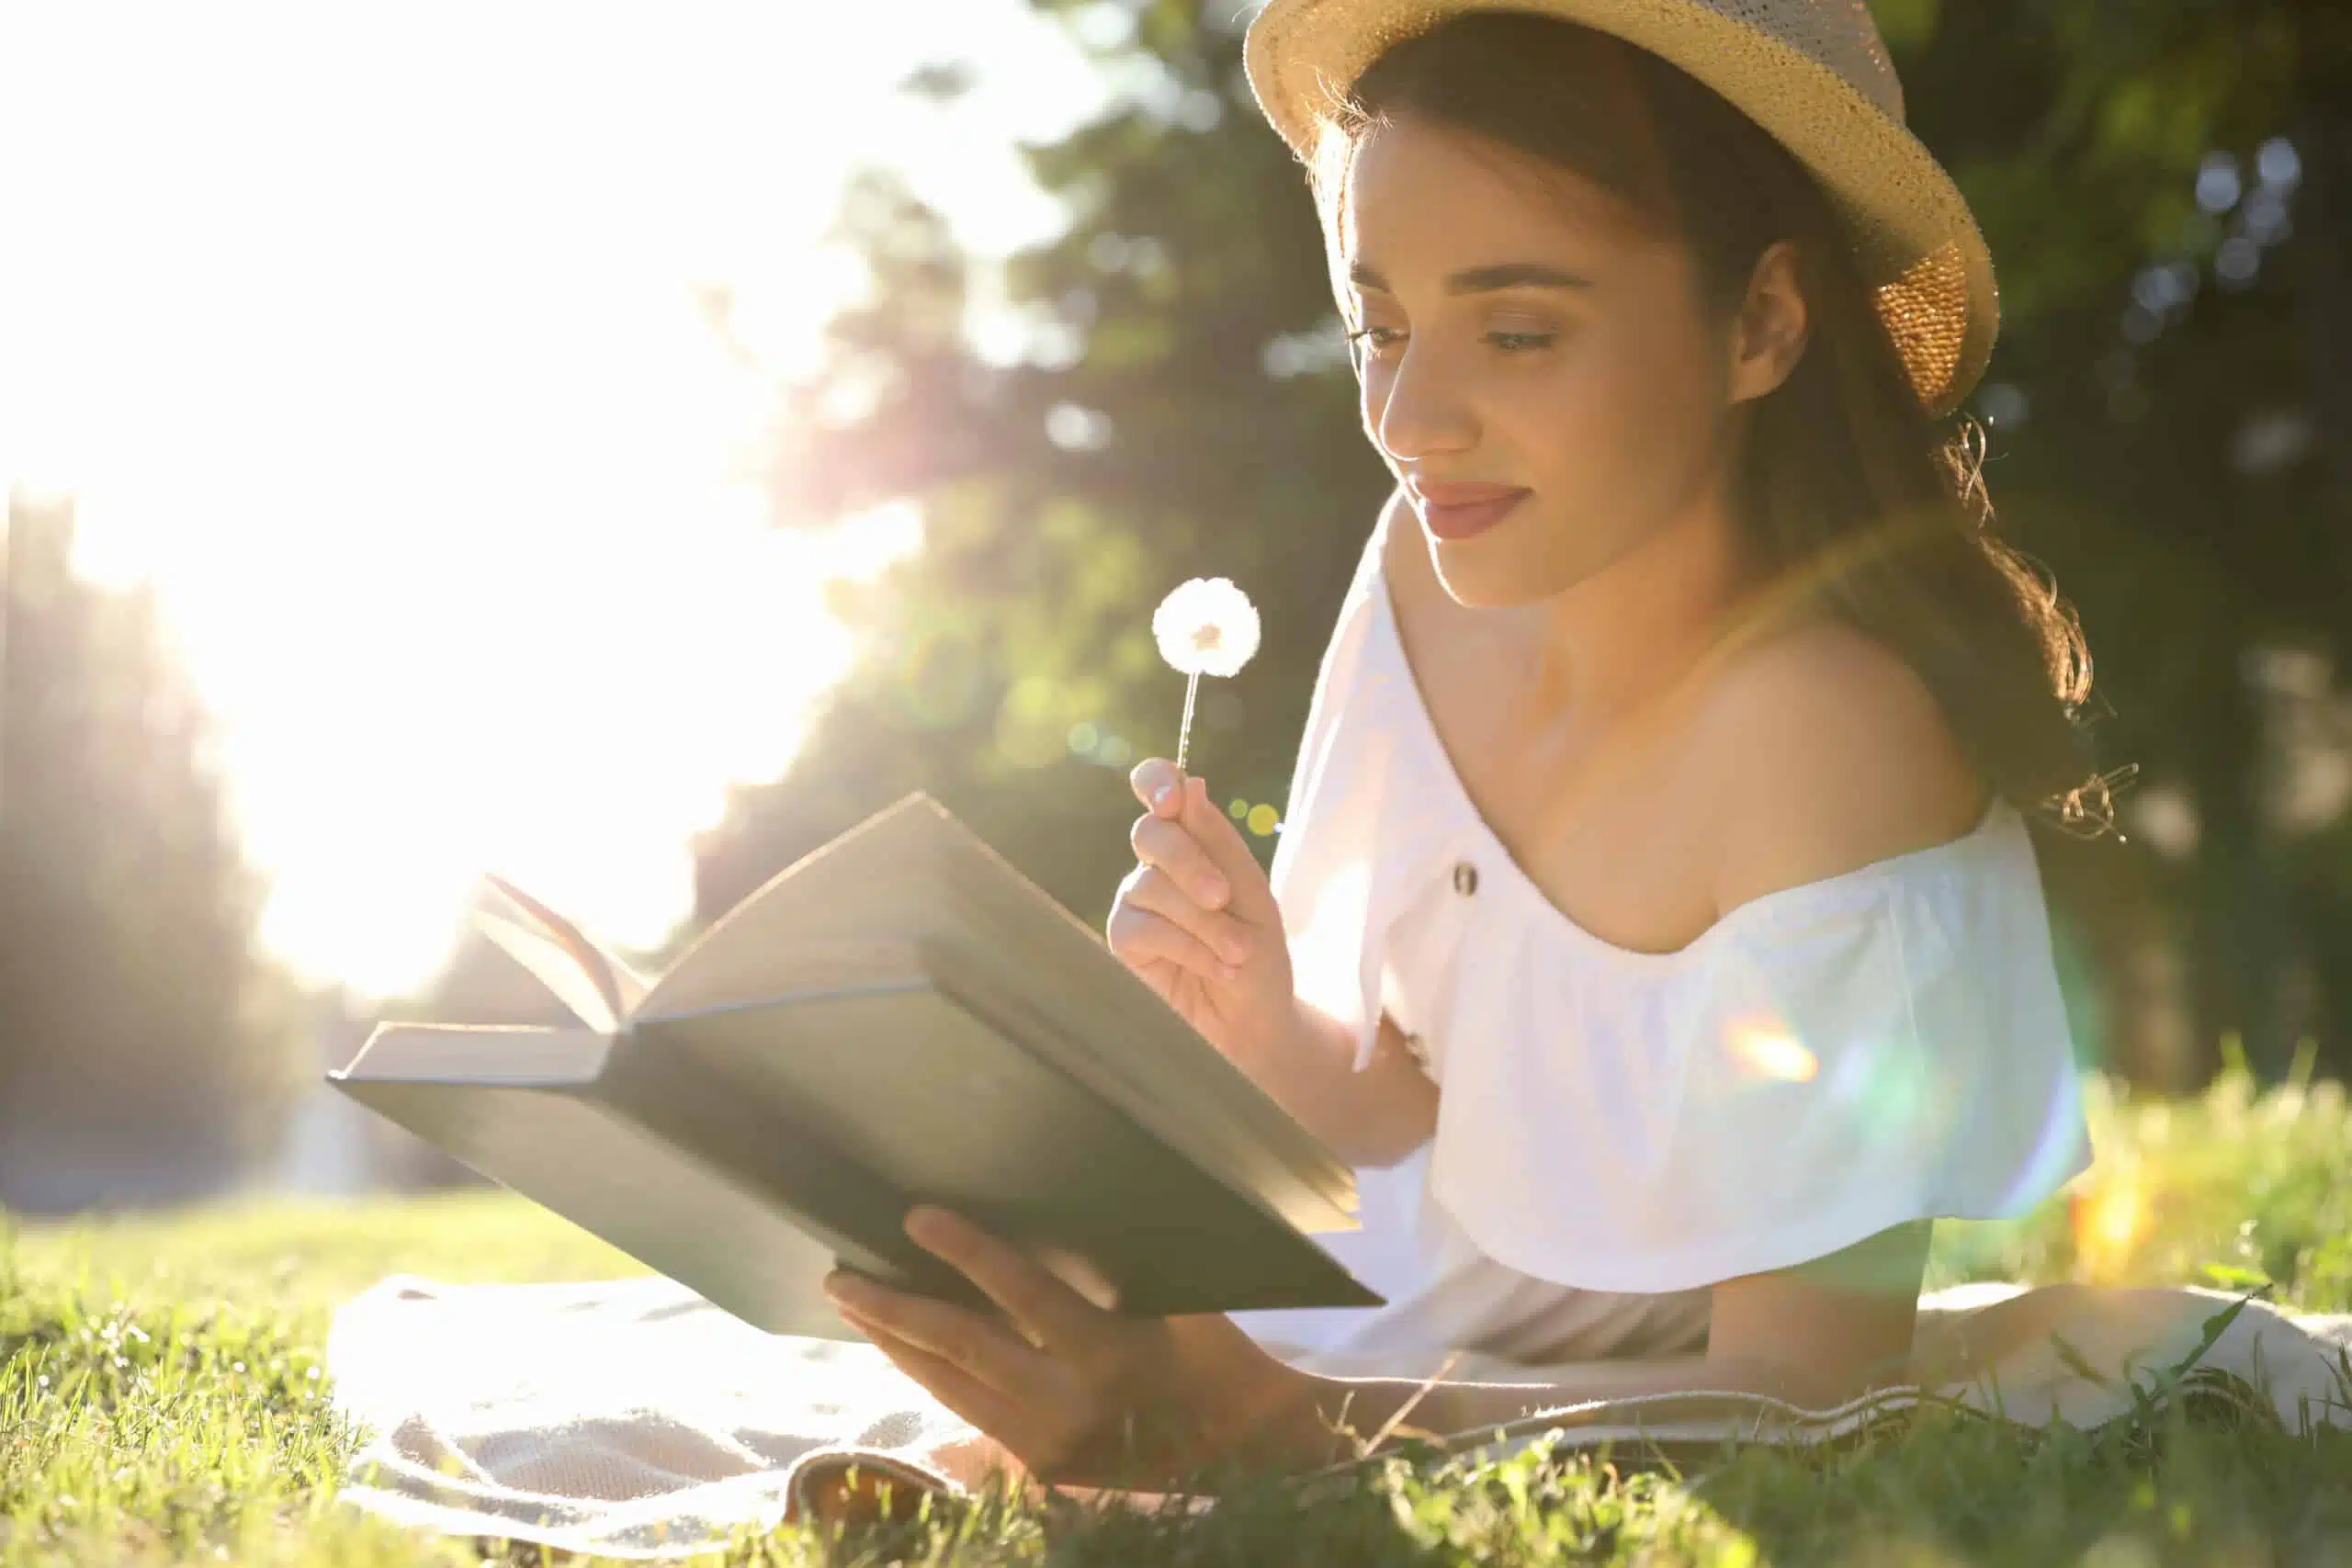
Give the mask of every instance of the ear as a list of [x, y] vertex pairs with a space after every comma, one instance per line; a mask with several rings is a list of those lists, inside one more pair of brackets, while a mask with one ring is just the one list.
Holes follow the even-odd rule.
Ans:
[[1809, 312], [1801, 288], [1792, 242], [1776, 241], [1759, 256], [1730, 336], [1729, 396], [1734, 403], [1761, 398], [1781, 386], [1801, 358], [1809, 337]]

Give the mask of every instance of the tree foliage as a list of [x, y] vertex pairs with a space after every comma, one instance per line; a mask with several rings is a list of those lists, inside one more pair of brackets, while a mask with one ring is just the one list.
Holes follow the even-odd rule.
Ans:
[[33, 1211], [167, 1200], [224, 1179], [271, 1134], [292, 1086], [295, 998], [289, 984], [254, 955], [252, 939], [263, 888], [242, 860], [208, 756], [210, 727], [159, 631], [150, 593], [99, 591], [72, 575], [72, 507], [24, 502], [10, 508], [0, 655], [0, 1203]]

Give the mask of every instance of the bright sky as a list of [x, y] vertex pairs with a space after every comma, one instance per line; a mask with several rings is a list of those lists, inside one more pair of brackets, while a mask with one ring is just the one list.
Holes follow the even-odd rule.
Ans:
[[[1049, 137], [1101, 102], [1102, 84], [1071, 44], [1017, 0], [873, 0], [616, 6], [499, 4], [111, 6], [78, 3], [0, 9], [0, 481], [79, 496], [83, 570], [107, 583], [150, 579], [221, 730], [221, 756], [250, 856], [274, 881], [263, 937], [301, 972], [381, 995], [415, 984], [440, 961], [479, 871], [496, 868], [625, 945], [653, 946], [689, 911], [688, 834], [718, 818], [727, 781], [773, 778], [795, 753], [808, 707], [854, 652], [820, 605], [822, 578], [870, 570], [920, 538], [910, 515], [876, 515], [829, 539], [772, 529], [750, 484], [775, 374], [807, 364], [817, 326], [857, 275], [817, 246], [851, 164], [899, 163], [978, 250], [1000, 251], [1051, 231], [1053, 206], [1024, 184], [1010, 141]], [[890, 90], [916, 64], [959, 57], [983, 67], [978, 93], [948, 114]], [[722, 354], [695, 304], [694, 288], [731, 285], [759, 366]]]

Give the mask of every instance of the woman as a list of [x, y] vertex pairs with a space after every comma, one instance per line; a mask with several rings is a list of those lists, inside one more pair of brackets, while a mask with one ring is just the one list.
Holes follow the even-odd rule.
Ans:
[[[1932, 1220], [2019, 1213], [2087, 1166], [2088, 1151], [2026, 812], [2075, 826], [2105, 803], [2075, 721], [2090, 666], [2071, 614], [1991, 532], [1969, 452], [1937, 425], [1979, 376], [1996, 325], [1989, 261], [1958, 193], [1901, 126], [1900, 91], [1860, 5], [1770, 0], [1729, 17], [1697, 0], [1554, 0], [1517, 11], [1273, 0], [1252, 25], [1246, 59], [1261, 107], [1310, 168], [1371, 438], [1398, 488], [1371, 536], [1319, 676], [1271, 880], [1203, 787], [1159, 759], [1137, 767], [1136, 864], [1108, 923], [1112, 949], [1361, 1173], [1364, 1229], [1327, 1241], [1390, 1304], [1369, 1314], [1126, 1321], [954, 1216], [919, 1210], [908, 1228], [1001, 1305], [1001, 1320], [836, 1276], [835, 1302], [900, 1367], [1045, 1479], [1145, 1485], [1212, 1460], [1305, 1467], [1342, 1456], [1334, 1431], [1378, 1432], [1408, 1406], [1423, 1429], [1473, 1430], [1578, 1399], [1699, 1388], [1766, 1393], [1817, 1408], [1905, 1380]], [[1410, 1348], [1453, 1348], [1549, 1370], [1542, 1386], [1335, 1377], [1332, 1365]]]

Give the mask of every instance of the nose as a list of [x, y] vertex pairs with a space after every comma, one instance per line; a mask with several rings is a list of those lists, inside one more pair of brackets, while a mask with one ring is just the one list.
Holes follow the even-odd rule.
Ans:
[[1465, 451], [1476, 446], [1480, 429], [1457, 367], [1449, 365], [1435, 349], [1408, 339], [1404, 354], [1388, 366], [1368, 365], [1364, 386], [1366, 428], [1376, 446], [1391, 463], [1408, 463]]

